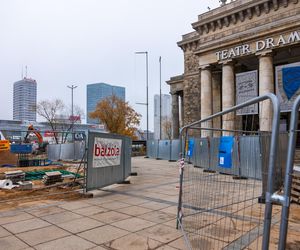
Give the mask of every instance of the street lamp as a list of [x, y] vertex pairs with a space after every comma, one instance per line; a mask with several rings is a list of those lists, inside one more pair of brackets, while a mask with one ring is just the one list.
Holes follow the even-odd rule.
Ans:
[[162, 100], [161, 85], [161, 55], [159, 58], [159, 69], [160, 85], [160, 141], [162, 138]]
[[149, 114], [148, 107], [149, 109], [148, 94], [148, 53], [147, 51], [144, 51], [140, 52], [135, 52], [135, 54], [142, 54], [146, 55], [146, 103], [140, 103], [138, 104], [146, 105], [147, 113], [147, 140], [149, 140]]
[[73, 93], [74, 89], [78, 87], [79, 86], [72, 85], [70, 86], [66, 86], [71, 89], [71, 114], [72, 128], [72, 133], [73, 131], [73, 124], [74, 120], [73, 105]]

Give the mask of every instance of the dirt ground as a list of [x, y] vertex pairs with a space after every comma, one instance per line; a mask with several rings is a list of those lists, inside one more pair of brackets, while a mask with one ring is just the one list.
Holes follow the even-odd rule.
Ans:
[[[60, 200], [77, 199], [82, 198], [82, 194], [78, 192], [82, 187], [82, 181], [77, 180], [74, 184], [74, 179], [67, 179], [62, 183], [58, 183], [54, 185], [50, 186], [45, 186], [41, 180], [33, 180], [33, 190], [22, 190], [15, 188], [10, 190], [0, 189], [0, 211], [3, 211], [18, 208], [25, 208], [33, 205], [52, 202], [54, 200]], [[78, 161], [74, 163], [70, 162], [60, 162], [61, 165], [40, 166], [18, 167], [0, 167], [0, 179], [5, 179], [5, 172], [12, 171], [21, 170], [25, 172], [52, 170], [56, 169], [65, 170], [75, 173], [77, 172], [79, 165]], [[79, 174], [83, 175], [83, 168], [80, 168]]]

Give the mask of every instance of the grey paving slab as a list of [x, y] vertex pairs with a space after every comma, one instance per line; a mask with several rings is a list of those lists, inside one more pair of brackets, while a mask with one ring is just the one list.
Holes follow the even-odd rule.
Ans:
[[27, 213], [23, 212], [18, 212], [13, 215], [5, 216], [1, 216], [0, 219], [0, 225], [6, 224], [19, 221], [26, 220], [33, 218], [34, 218], [33, 216]]
[[74, 210], [72, 212], [76, 213], [81, 215], [88, 216], [100, 213], [106, 212], [109, 211], [105, 208], [97, 206], [88, 206], [90, 207], [86, 207]]
[[178, 248], [174, 248], [168, 245], [163, 245], [165, 246], [162, 246], [156, 249], [157, 250], [178, 250]]
[[183, 236], [181, 237], [180, 238], [173, 241], [168, 244], [170, 246], [177, 249], [184, 250], [188, 250], [188, 248], [187, 247], [184, 239]]
[[11, 233], [7, 231], [7, 230], [0, 226], [0, 237], [3, 237], [11, 235]]
[[107, 250], [107, 248], [104, 248], [100, 246], [95, 247], [88, 250]]
[[98, 227], [102, 226], [105, 224], [101, 222], [90, 218], [84, 217], [85, 218], [81, 218], [58, 224], [58, 226], [68, 231], [76, 234], [77, 233], [81, 232]]
[[26, 232], [18, 234], [16, 236], [26, 242], [29, 246], [34, 246], [38, 244], [64, 237], [70, 235], [70, 233], [58, 227], [54, 226], [48, 226], [50, 227], [46, 227], [39, 229], [33, 230]]
[[155, 225], [155, 223], [145, 220], [137, 218], [131, 218], [127, 219], [113, 223], [112, 225], [119, 228], [132, 232], [136, 232], [138, 231]]
[[0, 238], [0, 245], [1, 249], [6, 250], [18, 250], [28, 248], [29, 246], [25, 243], [20, 240], [14, 236], [8, 236], [6, 237]]
[[32, 230], [49, 226], [51, 225], [49, 223], [37, 218], [33, 218], [35, 219], [24, 220], [26, 221], [20, 221], [8, 224], [3, 225], [4, 228], [11, 232], [15, 234]]
[[178, 238], [182, 235], [180, 231], [164, 225], [160, 224], [149, 228], [147, 228], [141, 231], [137, 232], [137, 234], [147, 237], [149, 237], [153, 239], [164, 243], [168, 243]]
[[86, 202], [92, 205], [99, 205], [110, 202], [111, 202], [115, 201], [111, 199], [110, 196], [107, 196], [103, 197], [98, 197], [90, 199], [89, 198]]
[[166, 213], [168, 213], [172, 214], [177, 215], [177, 206], [169, 206], [169, 207], [159, 210]]
[[109, 247], [110, 249], [123, 250], [127, 249], [130, 250], [157, 249], [157, 247], [161, 246], [163, 243], [153, 240], [147, 237], [145, 237], [135, 234], [130, 234], [118, 239], [117, 239], [105, 244], [105, 246]]
[[159, 223], [163, 223], [169, 221], [173, 219], [176, 219], [176, 215], [167, 213], [160, 211], [152, 211], [152, 212], [140, 215], [139, 214], [139, 218], [141, 218], [152, 222]]
[[101, 221], [101, 222], [109, 224], [115, 222], [126, 219], [131, 217], [132, 216], [121, 213], [113, 211], [109, 211], [109, 212], [102, 213], [90, 216], [92, 218]]
[[62, 223], [68, 221], [69, 221], [83, 217], [81, 215], [70, 212], [65, 212], [61, 213], [49, 215], [48, 215], [41, 218], [51, 223], [56, 224]]
[[73, 235], [71, 236], [70, 236], [58, 239], [45, 243], [40, 244], [36, 246], [35, 247], [36, 250], [84, 250], [92, 248], [96, 246], [96, 245], [77, 236]]
[[84, 200], [80, 201], [77, 201], [67, 202], [64, 204], [59, 205], [59, 207], [60, 207], [67, 210], [73, 210], [81, 208], [90, 206], [90, 204], [89, 204]]
[[107, 209], [111, 210], [115, 210], [120, 209], [131, 206], [132, 205], [123, 202], [115, 201], [111, 201], [113, 202], [108, 202], [101, 205], [100, 206]]
[[135, 216], [147, 213], [152, 211], [151, 209], [143, 208], [145, 207], [135, 206], [129, 206], [131, 207], [127, 207], [120, 209], [116, 210], [116, 211], [124, 213], [130, 215]]
[[154, 210], [158, 210], [166, 208], [170, 206], [169, 204], [156, 202], [152, 201], [138, 205], [141, 207], [142, 207]]
[[175, 219], [168, 221], [164, 223], [163, 224], [172, 228], [175, 228], [176, 226], [177, 220], [176, 216]]
[[124, 230], [108, 225], [101, 227], [83, 232], [84, 233], [77, 234], [81, 237], [88, 240], [100, 245], [104, 243], [109, 242], [113, 240], [121, 237], [126, 235], [130, 233], [130, 232]]
[[138, 205], [148, 202], [148, 200], [146, 199], [139, 198], [133, 197], [133, 198], [131, 197], [129, 198], [123, 199], [122, 202], [132, 205]]
[[50, 207], [39, 208], [27, 211], [29, 213], [32, 215], [37, 216], [35, 217], [40, 217], [53, 214], [65, 212], [66, 210], [62, 208], [55, 206], [48, 206]]

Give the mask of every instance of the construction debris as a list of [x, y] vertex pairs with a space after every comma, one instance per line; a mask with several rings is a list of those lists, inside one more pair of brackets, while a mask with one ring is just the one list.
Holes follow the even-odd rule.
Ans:
[[44, 176], [43, 175], [43, 179], [42, 182], [46, 185], [50, 185], [54, 184], [58, 182], [63, 182], [63, 180], [62, 173], [58, 171], [54, 171], [50, 172], [46, 172]]
[[12, 182], [11, 180], [7, 179], [3, 180], [0, 180], [0, 188], [3, 189], [11, 189], [15, 187]]
[[17, 184], [20, 181], [25, 181], [25, 173], [21, 170], [18, 170], [14, 171], [8, 171], [3, 173], [5, 173], [5, 177], [6, 179], [10, 179], [11, 180], [13, 184]]
[[19, 181], [18, 184], [20, 189], [23, 190], [31, 190], [33, 187], [33, 183], [30, 181]]

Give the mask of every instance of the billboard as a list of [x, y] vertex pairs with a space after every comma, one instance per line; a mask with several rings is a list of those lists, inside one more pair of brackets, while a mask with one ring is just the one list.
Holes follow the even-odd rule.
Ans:
[[119, 166], [121, 162], [122, 140], [120, 139], [104, 138], [96, 137], [94, 138], [93, 159], [93, 168], [97, 168], [113, 166]]
[[[257, 70], [253, 70], [255, 71], [250, 71], [236, 74], [236, 104], [238, 105], [258, 96], [258, 75]], [[248, 106], [238, 110], [236, 112], [237, 115], [239, 115], [258, 114], [258, 104], [255, 104]]]
[[290, 112], [292, 108], [292, 106], [295, 100], [300, 93], [300, 62], [289, 64], [277, 66], [275, 69], [276, 81], [276, 94], [280, 102], [281, 113], [282, 112]]

